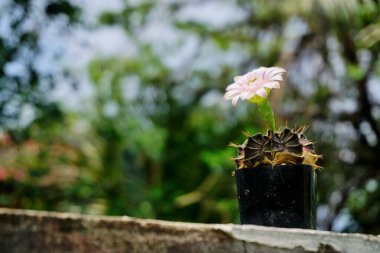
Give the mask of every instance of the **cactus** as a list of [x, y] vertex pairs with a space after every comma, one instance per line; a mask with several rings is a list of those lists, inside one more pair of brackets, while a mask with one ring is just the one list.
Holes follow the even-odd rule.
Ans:
[[293, 130], [286, 127], [281, 131], [276, 132], [275, 120], [272, 108], [268, 98], [271, 89], [278, 89], [283, 82], [285, 82], [286, 76], [286, 70], [278, 67], [262, 67], [253, 70], [242, 76], [236, 76], [233, 83], [226, 87], [225, 100], [231, 100], [233, 107], [237, 105], [238, 100], [247, 101], [256, 104], [260, 115], [261, 115], [266, 127], [270, 129], [265, 136], [261, 133], [251, 136], [246, 133], [247, 139], [242, 145], [231, 144], [238, 149], [238, 156], [234, 159], [236, 163], [237, 169], [251, 168], [263, 165], [302, 164], [311, 165], [314, 170], [321, 167], [315, 164], [321, 156], [316, 154], [313, 143], [308, 140], [304, 133], [307, 128], [303, 127]]
[[285, 128], [282, 130], [284, 131], [274, 132], [270, 129], [266, 135], [258, 134], [252, 136], [246, 134], [247, 138], [242, 145], [231, 144], [231, 146], [237, 147], [238, 151], [238, 156], [234, 159], [236, 163], [237, 169], [252, 168], [262, 165], [272, 165], [270, 166], [286, 164], [304, 164], [311, 165], [314, 170], [321, 167], [315, 164], [321, 156], [316, 154], [313, 144], [306, 137], [304, 133], [307, 128], [305, 127], [301, 127], [296, 130]]

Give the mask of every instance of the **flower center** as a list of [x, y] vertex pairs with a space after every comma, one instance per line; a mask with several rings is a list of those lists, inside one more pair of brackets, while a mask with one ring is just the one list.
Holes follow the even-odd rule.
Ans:
[[257, 79], [257, 77], [254, 77], [250, 79], [249, 78], [248, 85], [253, 86], [253, 84]]

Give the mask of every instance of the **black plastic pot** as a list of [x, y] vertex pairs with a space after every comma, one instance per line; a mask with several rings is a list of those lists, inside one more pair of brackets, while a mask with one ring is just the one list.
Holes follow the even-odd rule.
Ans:
[[316, 176], [311, 166], [299, 164], [301, 165], [292, 165], [266, 166], [236, 170], [236, 180], [241, 224], [251, 224], [277, 227], [294, 228], [315, 229], [316, 217], [316, 193], [315, 188]]

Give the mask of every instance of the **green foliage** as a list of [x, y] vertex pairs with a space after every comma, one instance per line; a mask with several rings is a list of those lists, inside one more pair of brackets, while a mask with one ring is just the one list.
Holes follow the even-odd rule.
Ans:
[[48, 112], [55, 104], [45, 97], [55, 85], [57, 80], [56, 76], [65, 76], [65, 82], [73, 82], [73, 76], [67, 75], [63, 69], [55, 73], [48, 71], [39, 69], [36, 63], [44, 53], [42, 49], [44, 46], [41, 40], [44, 34], [45, 29], [58, 15], [67, 17], [69, 25], [78, 22], [80, 12], [78, 8], [67, 1], [57, 1], [46, 3], [42, 11], [38, 12], [39, 18], [33, 18], [36, 14], [36, 7], [34, 1], [30, 0], [16, 1], [10, 0], [6, 0], [1, 2], [0, 17], [0, 22], [2, 25], [2, 31], [0, 37], [0, 128], [12, 128], [19, 127], [22, 115], [22, 111], [28, 108], [34, 111], [43, 113]]

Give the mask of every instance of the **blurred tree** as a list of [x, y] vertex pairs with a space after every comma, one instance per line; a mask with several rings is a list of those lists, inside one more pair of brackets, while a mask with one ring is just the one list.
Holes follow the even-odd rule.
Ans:
[[[97, 166], [96, 159], [83, 143], [77, 141], [82, 139], [77, 131], [73, 131], [74, 127], [79, 121], [72, 115], [64, 112], [57, 102], [51, 99], [50, 94], [58, 82], [74, 82], [73, 76], [64, 69], [51, 67], [59, 64], [59, 52], [49, 58], [44, 38], [50, 27], [55, 25], [55, 29], [61, 29], [61, 33], [67, 32], [75, 24], [79, 23], [80, 9], [67, 1], [15, 1], [7, 0], [1, 2], [0, 7], [0, 159], [0, 206], [48, 210], [67, 210], [84, 211], [86, 206], [93, 205], [94, 209], [100, 206], [95, 198], [94, 184]], [[41, 63], [44, 59], [50, 61], [48, 65]], [[76, 132], [75, 138], [70, 137], [70, 132]]]
[[[62, 27], [57, 26], [56, 28], [61, 28], [79, 21], [79, 9], [73, 5], [68, 1], [50, 1], [37, 3], [31, 0], [19, 1], [6, 0], [1, 2], [0, 15], [1, 30], [0, 33], [0, 124], [2, 128], [14, 128], [20, 125], [20, 115], [31, 114], [33, 111], [35, 115], [42, 114], [44, 110], [52, 110], [51, 106], [58, 108], [44, 96], [53, 88], [57, 80], [65, 78], [69, 81], [70, 77], [65, 70], [54, 71], [50, 71], [40, 64], [45, 49], [42, 40], [49, 23], [54, 21], [58, 17], [64, 17], [68, 19]], [[57, 58], [58, 54], [53, 57]]]

